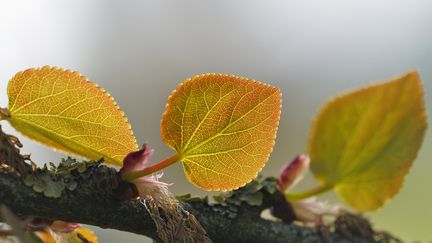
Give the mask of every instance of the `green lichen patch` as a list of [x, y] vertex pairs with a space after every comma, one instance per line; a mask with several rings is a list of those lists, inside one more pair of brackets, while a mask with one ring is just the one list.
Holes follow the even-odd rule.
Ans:
[[263, 202], [264, 193], [273, 194], [277, 190], [276, 188], [277, 178], [271, 177], [263, 178], [260, 174], [258, 177], [249, 183], [245, 186], [237, 190], [224, 193], [213, 197], [214, 201], [217, 203], [225, 206], [229, 204], [240, 205], [244, 202], [251, 206], [261, 206]]
[[189, 194], [178, 195], [174, 197], [179, 201], [184, 202], [208, 202], [208, 197], [206, 196], [202, 197], [196, 196], [192, 196], [192, 195], [188, 193]]
[[45, 164], [43, 168], [36, 169], [33, 173], [25, 175], [24, 180], [25, 185], [30, 186], [35, 192], [43, 193], [46, 197], [55, 198], [59, 198], [65, 189], [72, 191], [76, 189], [78, 185], [78, 180], [81, 174], [84, 174], [88, 168], [99, 165], [103, 161], [83, 161], [81, 162], [69, 157], [62, 160], [58, 166], [52, 163], [49, 163], [49, 167]]

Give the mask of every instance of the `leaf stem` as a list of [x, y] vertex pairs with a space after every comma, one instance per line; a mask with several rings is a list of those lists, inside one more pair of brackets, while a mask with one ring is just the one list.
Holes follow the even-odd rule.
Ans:
[[137, 171], [126, 174], [122, 176], [122, 179], [130, 182], [143, 176], [145, 176], [151, 174], [155, 172], [163, 169], [181, 160], [181, 156], [177, 153], [167, 158], [166, 159], [156, 163], [140, 171]]
[[9, 116], [10, 118], [10, 113], [7, 108], [0, 108], [0, 120], [4, 120], [8, 118]]
[[286, 192], [285, 195], [286, 200], [291, 201], [299, 200], [309, 198], [309, 197], [317, 195], [330, 190], [334, 187], [331, 185], [322, 185], [317, 187], [306, 191], [300, 192], [289, 192], [291, 193]]

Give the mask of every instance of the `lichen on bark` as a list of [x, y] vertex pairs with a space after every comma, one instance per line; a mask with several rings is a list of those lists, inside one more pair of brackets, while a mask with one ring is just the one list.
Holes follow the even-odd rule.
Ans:
[[[156, 226], [147, 209], [138, 201], [129, 199], [135, 194], [134, 186], [122, 180], [117, 171], [98, 162], [94, 163], [84, 162], [85, 168], [73, 159], [63, 160], [69, 167], [60, 166], [37, 170], [28, 157], [20, 154], [18, 143], [14, 138], [5, 134], [0, 128], [0, 202], [8, 206], [16, 214], [22, 218], [31, 217], [39, 217], [49, 220], [59, 220], [82, 223], [136, 233], [150, 237], [156, 241], [160, 242]], [[246, 186], [210, 201], [206, 198], [186, 196], [178, 197], [181, 206], [195, 217], [207, 232], [212, 242], [396, 242], [395, 238], [383, 233], [375, 232], [370, 226], [369, 222], [356, 215], [344, 214], [338, 217], [332, 227], [323, 226], [319, 228], [311, 228], [292, 223], [295, 215], [290, 215], [289, 208], [280, 208], [286, 217], [284, 220], [268, 220], [261, 217], [262, 210], [270, 208], [278, 209], [284, 197], [275, 187], [275, 178], [259, 178]], [[27, 186], [24, 179], [28, 175], [46, 175], [57, 180], [63, 180], [65, 186], [62, 190], [56, 191], [56, 197], [46, 196], [46, 190], [39, 192], [34, 190], [34, 184]]]

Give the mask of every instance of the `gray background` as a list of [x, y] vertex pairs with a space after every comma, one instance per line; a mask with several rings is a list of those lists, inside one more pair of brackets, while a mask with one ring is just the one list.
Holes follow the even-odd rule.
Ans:
[[[31, 67], [54, 65], [79, 71], [109, 91], [127, 114], [140, 143], [147, 141], [157, 150], [153, 162], [164, 158], [173, 153], [159, 139], [159, 122], [168, 96], [180, 81], [197, 74], [211, 72], [230, 73], [263, 81], [280, 87], [283, 92], [283, 111], [276, 146], [263, 174], [271, 175], [294, 156], [304, 152], [310, 121], [324, 101], [335, 94], [378, 80], [386, 79], [414, 68], [419, 70], [425, 84], [427, 105], [431, 114], [432, 46], [432, 1], [376, 1], [330, 0], [312, 1], [308, 0], [288, 1], [206, 1], [202, 0], [164, 1], [92, 1], [86, 0], [64, 1], [15, 1], [0, 2], [0, 94], [2, 107], [7, 105], [6, 88], [7, 82], [16, 72]], [[403, 188], [393, 201], [377, 212], [367, 214], [378, 228], [390, 230], [406, 240], [432, 240], [429, 221], [432, 217], [431, 160], [431, 136], [428, 132], [423, 148], [410, 173]], [[206, 194], [187, 182], [180, 164], [166, 170], [164, 180], [175, 184], [170, 188], [176, 193]], [[63, 156], [23, 138], [25, 152], [31, 152], [34, 161], [56, 161]], [[95, 228], [101, 242], [139, 242], [144, 237]], [[309, 188], [316, 182], [309, 175], [299, 188]], [[323, 195], [333, 202], [340, 202], [332, 192]], [[6, 123], [1, 122], [7, 131], [14, 132]]]

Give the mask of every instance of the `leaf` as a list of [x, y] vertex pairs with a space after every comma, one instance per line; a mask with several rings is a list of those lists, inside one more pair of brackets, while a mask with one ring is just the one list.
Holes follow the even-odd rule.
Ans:
[[373, 85], [336, 97], [327, 103], [318, 115], [312, 127], [309, 144], [309, 152], [311, 159], [311, 168], [318, 181], [325, 187], [334, 187], [337, 193], [353, 207], [362, 211], [374, 210], [380, 207], [397, 193], [403, 184], [404, 177], [407, 173], [422, 143], [426, 127], [426, 122], [422, 86], [417, 72], [411, 72], [403, 76], [390, 81]]
[[8, 86], [9, 105], [8, 109], [10, 116], [6, 118], [12, 126], [23, 134], [54, 149], [96, 160], [103, 157], [107, 163], [120, 165], [123, 159], [129, 152], [137, 150], [136, 140], [131, 131], [130, 125], [122, 112], [108, 93], [82, 76], [78, 72], [45, 66], [37, 69], [29, 69], [15, 75]]
[[51, 230], [47, 227], [44, 230], [36, 231], [33, 233], [44, 243], [57, 243], [56, 237], [56, 233]]
[[161, 137], [166, 144], [176, 150], [181, 159], [188, 179], [194, 184], [206, 190], [229, 190], [239, 188], [253, 179], [266, 163], [273, 147], [280, 116], [281, 96], [279, 89], [253, 80], [222, 74], [204, 74], [185, 81], [169, 98], [166, 110], [161, 120]]
[[37, 231], [36, 234], [44, 243], [96, 243], [98, 242], [97, 237], [94, 233], [94, 232], [89, 229], [84, 227], [80, 227], [69, 233], [65, 233], [57, 232], [47, 227], [47, 228], [41, 231]]
[[87, 228], [81, 227], [80, 227], [68, 234], [63, 234], [62, 237], [61, 242], [68, 243], [88, 243], [86, 242], [92, 243], [96, 243], [98, 242], [97, 237], [94, 233], [94, 232]]

